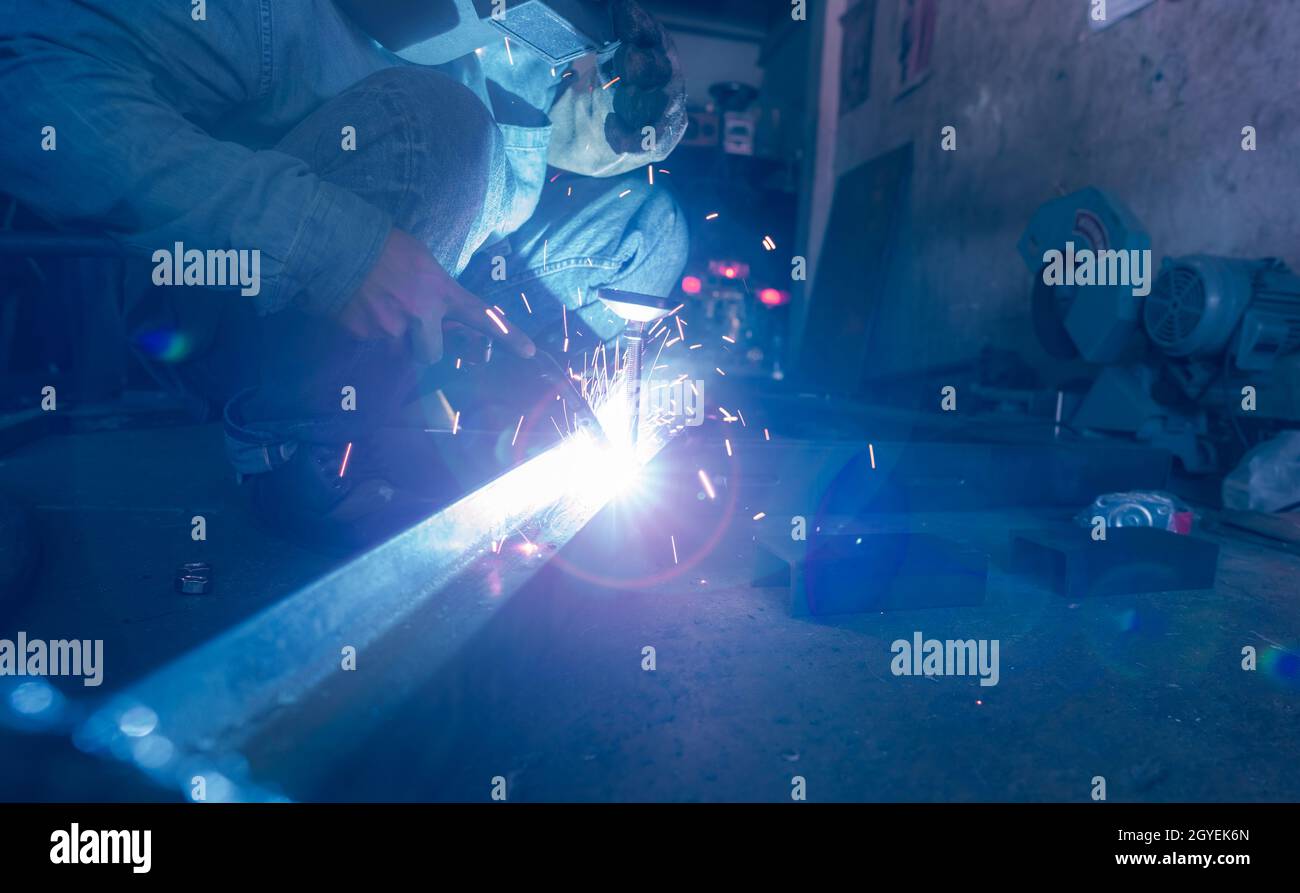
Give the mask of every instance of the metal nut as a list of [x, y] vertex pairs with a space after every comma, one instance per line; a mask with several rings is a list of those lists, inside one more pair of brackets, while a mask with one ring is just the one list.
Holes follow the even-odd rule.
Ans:
[[175, 584], [177, 591], [186, 594], [206, 594], [210, 591], [211, 585], [210, 578], [191, 575], [184, 575], [176, 578]]
[[187, 562], [178, 569], [175, 579], [175, 587], [178, 592], [185, 594], [206, 594], [211, 591], [212, 577], [212, 568], [207, 562]]

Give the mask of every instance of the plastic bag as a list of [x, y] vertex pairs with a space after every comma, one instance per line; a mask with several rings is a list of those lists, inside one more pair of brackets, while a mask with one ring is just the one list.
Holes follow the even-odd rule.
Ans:
[[1222, 498], [1226, 509], [1272, 512], [1295, 508], [1300, 502], [1300, 431], [1286, 431], [1256, 446], [1244, 456], [1235, 469], [1226, 476], [1222, 486]]

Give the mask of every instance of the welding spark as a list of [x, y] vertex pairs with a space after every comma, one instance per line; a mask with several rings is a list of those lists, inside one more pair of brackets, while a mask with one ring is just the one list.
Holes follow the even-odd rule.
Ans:
[[649, 185], [654, 186], [654, 170], [653, 165], [648, 165], [648, 177]]
[[766, 250], [771, 251], [776, 250], [776, 244], [770, 235], [765, 235], [763, 239], [763, 244]]
[[735, 339], [729, 336], [722, 336], [722, 340], [732, 344], [736, 344]]
[[512, 439], [511, 444], [512, 447], [515, 446], [518, 437], [525, 417], [521, 415]]
[[876, 470], [876, 464], [874, 452], [874, 445], [869, 443], [869, 452], [871, 468]]
[[726, 373], [722, 371], [719, 367], [715, 367], [715, 371], [721, 376], [725, 377]]
[[629, 188], [620, 193], [618, 197], [621, 199], [631, 193], [632, 190]]
[[339, 472], [339, 477], [342, 478], [345, 474], [352, 450], [353, 446], [352, 442], [348, 442], [346, 446], [345, 452]]
[[731, 444], [729, 439], [724, 439], [725, 448], [728, 456], [731, 457], [733, 456], [733, 452]]
[[514, 64], [513, 56], [511, 51], [510, 42], [508, 37], [505, 38], [505, 46], [509, 61], [509, 65], [513, 66]]
[[454, 424], [455, 420], [458, 415], [450, 404], [442, 390], [438, 389], [435, 393], [448, 420]]
[[459, 427], [460, 415], [461, 415], [460, 411], [457, 411], [453, 419], [453, 423], [452, 434], [454, 435], [458, 433]]
[[766, 441], [770, 441], [770, 434], [768, 429], [764, 427], [764, 433], [765, 439]]
[[670, 540], [672, 547], [673, 557], [675, 566], [678, 562], [678, 556], [675, 541], [675, 537], [670, 534]]
[[508, 335], [509, 331], [500, 318], [495, 314], [491, 308], [484, 309], [486, 314], [503, 333]]
[[760, 512], [753, 516], [753, 521], [757, 521], [761, 520], [766, 517], [766, 512]]
[[716, 219], [720, 216], [718, 212], [714, 212], [706, 216], [706, 221], [711, 221]]
[[716, 493], [710, 479], [703, 469], [699, 469], [697, 475], [704, 490], [710, 500], [716, 500]]
[[603, 90], [607, 90], [622, 79], [620, 75], [604, 85], [602, 88]]
[[528, 313], [531, 315], [532, 313], [531, 307], [529, 303], [525, 293], [521, 292], [521, 297]]
[[742, 427], [747, 427], [747, 424], [743, 415], [742, 411], [738, 409], [737, 414], [742, 425]]
[[698, 349], [703, 347], [702, 343], [695, 343], [697, 344], [690, 345], [688, 349], [693, 350]]

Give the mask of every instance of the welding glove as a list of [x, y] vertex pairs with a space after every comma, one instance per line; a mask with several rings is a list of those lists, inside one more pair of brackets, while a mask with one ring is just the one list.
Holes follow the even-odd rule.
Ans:
[[667, 32], [634, 0], [615, 0], [611, 3], [615, 34], [622, 43], [613, 54], [575, 63], [572, 76], [564, 78], [569, 89], [560, 95], [550, 113], [553, 129], [548, 161], [551, 166], [578, 174], [605, 177], [616, 176], [668, 157], [685, 133], [687, 122], [684, 80], [675, 47]]

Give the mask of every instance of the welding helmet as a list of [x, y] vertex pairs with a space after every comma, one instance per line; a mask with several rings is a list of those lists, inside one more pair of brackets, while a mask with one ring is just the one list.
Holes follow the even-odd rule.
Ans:
[[426, 65], [440, 65], [471, 53], [476, 49], [506, 37], [531, 48], [555, 66], [590, 53], [609, 53], [618, 47], [608, 0], [335, 0], [341, 9], [363, 30], [383, 46], [408, 61]]

